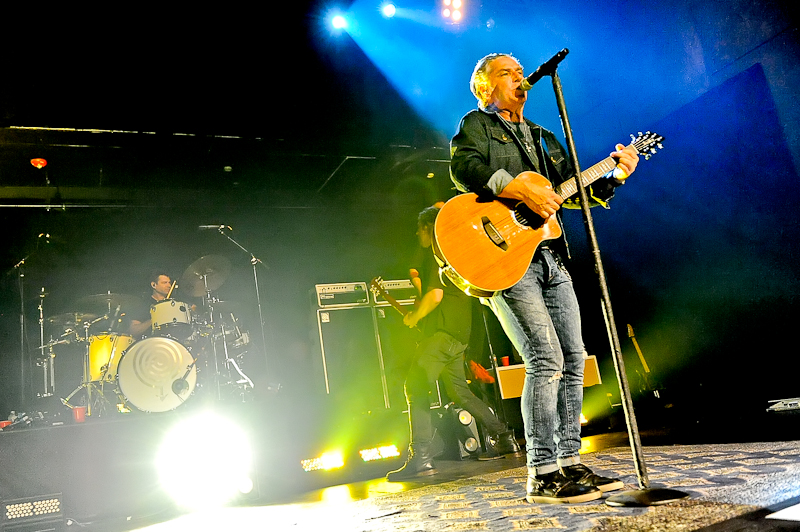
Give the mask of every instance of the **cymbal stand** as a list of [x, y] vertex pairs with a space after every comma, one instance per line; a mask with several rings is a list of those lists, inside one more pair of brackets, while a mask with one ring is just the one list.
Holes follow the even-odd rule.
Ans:
[[267, 348], [262, 305], [260, 293], [258, 274], [257, 267], [260, 265], [268, 269], [267, 265], [223, 230], [226, 226], [221, 226], [218, 232], [242, 251], [250, 256], [250, 262], [252, 266], [254, 286], [257, 304], [259, 319], [259, 325], [261, 336], [263, 353], [267, 374], [269, 374], [269, 361], [267, 355]]
[[[45, 346], [44, 341], [44, 323], [43, 302], [47, 294], [43, 286], [39, 296], [40, 301], [37, 307], [39, 312], [40, 352], [40, 357], [36, 364], [42, 368], [43, 376], [43, 391], [37, 394], [38, 397], [43, 398], [52, 396], [55, 388], [54, 373], [54, 362], [55, 354], [52, 345]], [[45, 355], [45, 349], [49, 349], [49, 353]]]
[[215, 322], [214, 311], [214, 305], [215, 299], [211, 295], [211, 291], [208, 286], [208, 280], [207, 275], [202, 275], [201, 278], [203, 282], [205, 295], [204, 296], [204, 306], [208, 309], [211, 344], [212, 356], [214, 365], [213, 370], [214, 388], [216, 391], [216, 398], [218, 401], [221, 397], [219, 379], [219, 366], [216, 347], [216, 343], [214, 339]]

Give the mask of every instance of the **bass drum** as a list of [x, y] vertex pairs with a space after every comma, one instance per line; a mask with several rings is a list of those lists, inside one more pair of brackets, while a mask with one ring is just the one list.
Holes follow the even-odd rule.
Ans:
[[[196, 385], [196, 368], [193, 364], [193, 358], [187, 348], [177, 341], [167, 337], [151, 337], [136, 342], [123, 354], [118, 366], [118, 386], [120, 391], [130, 404], [143, 412], [163, 412], [172, 410], [183, 404], [192, 393]], [[187, 375], [187, 369], [191, 367]]]

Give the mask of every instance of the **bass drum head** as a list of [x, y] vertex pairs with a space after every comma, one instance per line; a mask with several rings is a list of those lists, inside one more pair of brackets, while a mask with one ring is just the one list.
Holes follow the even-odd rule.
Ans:
[[[144, 412], [163, 412], [172, 410], [183, 404], [192, 393], [196, 384], [196, 369], [194, 365], [186, 375], [187, 368], [193, 363], [193, 358], [187, 348], [177, 341], [166, 337], [154, 337], [141, 340], [133, 344], [124, 354], [118, 365], [118, 384], [120, 391], [131, 405]], [[185, 384], [181, 386], [172, 386], [180, 379], [185, 379]]]

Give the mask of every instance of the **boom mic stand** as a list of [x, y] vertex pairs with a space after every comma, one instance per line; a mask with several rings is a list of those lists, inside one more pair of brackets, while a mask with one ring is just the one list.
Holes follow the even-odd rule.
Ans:
[[270, 364], [267, 355], [266, 334], [265, 334], [263, 314], [258, 275], [257, 269], [258, 265], [262, 265], [265, 269], [269, 267], [264, 263], [251, 252], [240, 244], [232, 237], [223, 230], [231, 227], [222, 225], [218, 230], [218, 232], [246, 254], [250, 255], [250, 262], [252, 266], [255, 292], [257, 303], [259, 318], [260, 334], [261, 332], [263, 354], [265, 362], [266, 375], [269, 375]]
[[[606, 504], [613, 506], [650, 506], [664, 504], [689, 497], [687, 493], [665, 488], [651, 488], [649, 482], [633, 406], [631, 393], [627, 378], [618, 334], [615, 323], [606, 279], [600, 255], [599, 247], [590, 209], [588, 195], [581, 181], [577, 188], [586, 231], [594, 262], [600, 288], [605, 319], [612, 343], [612, 354], [623, 406], [638, 482], [640, 489], [620, 493], [606, 499]], [[552, 83], [569, 153], [575, 168], [576, 178], [579, 182], [582, 177], [565, 103], [561, 82], [557, 72], [558, 63], [567, 55], [568, 50], [564, 49], [553, 58], [540, 67], [536, 72], [544, 76], [548, 75], [552, 77]]]

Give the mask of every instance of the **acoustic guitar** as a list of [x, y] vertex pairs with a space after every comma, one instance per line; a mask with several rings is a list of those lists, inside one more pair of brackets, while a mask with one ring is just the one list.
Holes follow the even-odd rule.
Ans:
[[[479, 196], [473, 193], [465, 193], [452, 198], [440, 209], [434, 227], [433, 251], [444, 275], [467, 294], [478, 297], [488, 297], [517, 283], [525, 273], [536, 250], [543, 241], [558, 238], [563, 233], [555, 215], [544, 220], [519, 200]], [[662, 148], [663, 136], [648, 132], [632, 138], [631, 146], [646, 160], [656, 153], [656, 148]], [[585, 187], [612, 171], [618, 162], [609, 156], [581, 173], [581, 183]], [[578, 192], [576, 179], [572, 178], [553, 188], [565, 200]], [[551, 183], [543, 176], [535, 174], [537, 184], [552, 187]]]

